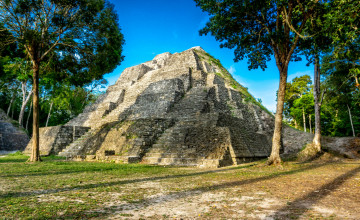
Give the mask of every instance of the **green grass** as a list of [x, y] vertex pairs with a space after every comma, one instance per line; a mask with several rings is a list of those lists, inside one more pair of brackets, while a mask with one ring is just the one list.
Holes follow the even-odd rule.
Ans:
[[[120, 217], [131, 217], [129, 213], [121, 213], [123, 205], [116, 204], [128, 204], [134, 207], [133, 212], [141, 211], [141, 207], [147, 207], [159, 199], [175, 198], [180, 199], [192, 199], [191, 195], [220, 191], [226, 194], [225, 200], [231, 197], [251, 196], [260, 190], [272, 195], [277, 195], [277, 193], [288, 193], [276, 185], [291, 183], [298, 180], [299, 186], [303, 186], [302, 179], [312, 180], [314, 176], [319, 178], [313, 180], [316, 184], [327, 175], [333, 172], [346, 172], [343, 167], [348, 170], [352, 167], [358, 166], [354, 163], [346, 164], [313, 165], [308, 163], [302, 164], [286, 161], [281, 169], [271, 166], [265, 166], [265, 160], [219, 169], [209, 169], [187, 168], [156, 166], [141, 164], [125, 164], [90, 162], [79, 162], [67, 161], [58, 156], [42, 157], [43, 162], [31, 163], [26, 162], [28, 157], [20, 153], [16, 153], [0, 158], [0, 219], [85, 219], [94, 218], [103, 219], [118, 211]], [[208, 215], [218, 219], [226, 216], [222, 209], [213, 209]], [[287, 197], [283, 194], [279, 198]], [[166, 201], [160, 204], [167, 205]], [[155, 215], [154, 219], [161, 217]], [[309, 189], [314, 189], [313, 185]]]
[[[0, 190], [0, 219], [14, 218], [15, 219], [50, 219], [55, 218], [60, 219], [87, 218], [96, 217], [100, 213], [85, 213], [86, 210], [90, 210], [96, 208], [99, 202], [107, 200], [109, 197], [95, 196], [95, 194], [120, 191], [122, 186], [127, 181], [122, 179], [132, 176], [143, 176], [144, 174], [151, 176], [165, 173], [166, 167], [137, 164], [125, 165], [127, 164], [102, 163], [80, 162], [64, 161], [63, 158], [55, 156], [42, 157], [43, 162], [31, 163], [27, 163], [28, 156], [23, 155], [20, 153], [16, 153], [0, 158], [0, 184], [8, 190]], [[130, 202], [136, 201], [142, 198], [138, 192], [124, 197], [123, 200]], [[53, 201], [41, 202], [41, 195], [63, 198], [62, 201]], [[75, 201], [81, 199], [81, 203]]]
[[[31, 163], [26, 163], [28, 157], [20, 153], [16, 153], [0, 158], [0, 177], [1, 181], [0, 202], [0, 219], [76, 219], [100, 217], [102, 213], [88, 211], [98, 208], [100, 204], [109, 201], [112, 193], [123, 192], [127, 192], [118, 199], [130, 203], [138, 203], [143, 201], [145, 196], [152, 193], [150, 189], [129, 189], [123, 186], [134, 184], [139, 182], [151, 180], [169, 180], [175, 184], [170, 184], [169, 190], [180, 191], [178, 184], [188, 182], [194, 174], [194, 170], [181, 169], [170, 167], [156, 166], [140, 164], [123, 164], [88, 162], [78, 162], [66, 161], [62, 158], [56, 156], [42, 157], [43, 162]], [[210, 179], [216, 180], [218, 176], [211, 173], [203, 173]], [[200, 186], [207, 185], [200, 180], [195, 181]], [[181, 186], [181, 190], [185, 189]]]

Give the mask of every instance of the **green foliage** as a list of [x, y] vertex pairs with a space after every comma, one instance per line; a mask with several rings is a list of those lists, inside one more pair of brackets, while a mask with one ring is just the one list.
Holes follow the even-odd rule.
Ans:
[[22, 152], [20, 151], [16, 151], [18, 152], [8, 154], [7, 157], [13, 157], [24, 156]]
[[[42, 111], [48, 113], [50, 109], [51, 102], [53, 102], [53, 107], [51, 113], [51, 115], [48, 126], [53, 126], [57, 125], [64, 124], [81, 113], [82, 113], [85, 107], [90, 104], [94, 102], [98, 96], [94, 91], [90, 91], [86, 88], [63, 85], [61, 89], [57, 90], [53, 95], [48, 97], [44, 97], [40, 103]], [[41, 122], [42, 125], [45, 125], [46, 117], [44, 117]], [[47, 116], [47, 114], [44, 115]]]
[[[326, 92], [324, 98], [321, 108], [321, 120], [322, 134], [326, 136], [352, 136], [352, 130], [347, 105], [350, 108], [354, 125], [355, 133], [359, 133], [360, 129], [360, 96], [358, 86], [357, 88], [355, 78], [352, 74], [351, 69], [352, 65], [345, 62], [335, 62], [328, 57], [325, 57], [322, 66], [323, 79], [322, 87], [326, 88]], [[312, 121], [312, 126], [314, 129], [314, 107], [313, 96], [309, 76], [301, 76], [303, 77], [296, 78], [290, 83], [287, 84], [287, 90], [284, 114], [293, 127], [296, 120], [298, 128], [303, 127], [303, 108], [305, 112], [307, 127], [309, 122], [308, 116], [311, 115]]]
[[[304, 75], [300, 77], [295, 77], [291, 82], [286, 84], [286, 90], [284, 108], [284, 114], [285, 118], [289, 121], [292, 126], [294, 126], [294, 120], [296, 120], [297, 124], [302, 126], [302, 108], [306, 109], [306, 116], [310, 114], [313, 115], [313, 97], [311, 89], [311, 79], [309, 75]], [[296, 106], [294, 105], [296, 101]]]
[[[0, 71], [7, 73], [1, 74], [0, 81], [1, 88], [0, 95], [0, 107], [6, 109], [10, 102], [8, 97], [15, 93], [15, 100], [12, 108], [15, 112], [14, 119], [18, 114], [19, 105], [18, 90], [2, 89], [9, 87], [17, 87], [8, 85], [16, 84], [16, 80], [24, 81], [34, 74], [30, 69], [37, 72], [35, 67], [39, 66], [40, 84], [42, 91], [40, 95], [40, 124], [44, 126], [49, 110], [50, 103], [54, 103], [53, 111], [56, 117], [50, 117], [50, 125], [62, 124], [81, 112], [85, 106], [92, 101], [95, 94], [92, 90], [86, 89], [94, 80], [101, 81], [103, 74], [110, 72], [123, 60], [122, 47], [124, 40], [113, 5], [106, 0], [42, 1], [14, 1], [0, 0], [0, 35], [1, 39], [0, 60]], [[27, 106], [26, 112], [30, 112]]]
[[360, 133], [360, 95], [359, 88], [356, 81], [358, 78], [351, 69], [355, 66], [348, 60], [351, 58], [340, 60], [333, 60], [331, 55], [325, 57], [322, 67], [322, 72], [326, 78], [325, 83], [327, 90], [324, 102], [323, 111], [324, 116], [328, 122], [324, 125], [327, 129], [327, 134], [334, 136], [352, 136], [352, 131], [348, 109], [349, 106], [352, 116], [355, 133]]
[[[48, 126], [62, 125], [83, 112], [84, 108], [94, 102], [101, 93], [101, 86], [93, 89], [86, 87], [76, 87], [62, 84], [60, 88], [55, 91], [47, 89], [46, 86], [42, 87], [42, 92], [40, 98], [40, 127], [46, 126], [45, 125], [50, 108], [51, 101], [53, 105]], [[17, 121], [21, 106], [21, 94], [19, 90], [16, 90], [16, 98], [13, 102], [9, 117], [14, 116], [13, 121], [14, 126], [19, 127], [18, 121]], [[2, 90], [0, 93], [0, 108], [7, 110], [12, 94], [12, 90]], [[30, 101], [25, 110], [25, 115], [23, 126], [25, 128], [26, 121], [30, 113]], [[32, 122], [32, 113], [29, 118], [29, 124], [27, 133], [30, 135], [32, 132], [32, 126], [30, 126]], [[13, 110], [15, 114], [11, 114]]]
[[126, 135], [126, 139], [135, 139], [139, 137], [135, 134], [131, 133], [127, 133]]
[[293, 105], [289, 110], [290, 112], [291, 117], [298, 122], [298, 125], [302, 126], [303, 120], [303, 114], [304, 112], [307, 125], [308, 129], [309, 128], [308, 121], [309, 114], [313, 119], [314, 117], [314, 98], [312, 93], [308, 93], [294, 100]]
[[[287, 1], [283, 1], [279, 0], [275, 1], [247, 1], [243, 0], [239, 1], [227, 0], [220, 1], [214, 0], [195, 0], [198, 6], [211, 15], [209, 22], [206, 25], [200, 32], [201, 35], [211, 33], [217, 40], [221, 42], [220, 47], [235, 48], [235, 62], [246, 58], [248, 59], [249, 69], [255, 69], [260, 68], [264, 70], [267, 66], [266, 63], [270, 60], [272, 55], [281, 56], [289, 52], [288, 49], [294, 45], [294, 50], [288, 55], [295, 61], [300, 59], [297, 55], [299, 51], [295, 49], [298, 39], [294, 33], [290, 31], [288, 25], [284, 22], [285, 13], [292, 16], [287, 16], [292, 27], [301, 32], [304, 28], [302, 24], [306, 22], [316, 4], [314, 1], [291, 1], [292, 5]], [[281, 44], [283, 47], [276, 47]], [[284, 59], [279, 57], [276, 59]]]

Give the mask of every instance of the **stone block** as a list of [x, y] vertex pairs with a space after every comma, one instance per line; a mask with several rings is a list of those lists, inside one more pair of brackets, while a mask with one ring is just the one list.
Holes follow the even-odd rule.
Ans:
[[[125, 69], [115, 85], [109, 87], [106, 93], [99, 98], [93, 105], [86, 107], [85, 112], [69, 122], [66, 126], [58, 131], [61, 141], [58, 139], [54, 152], [61, 150], [60, 155], [76, 158], [78, 156], [85, 158], [89, 155], [96, 155], [96, 160], [109, 160], [124, 163], [140, 162], [152, 164], [186, 166], [211, 167], [227, 166], [238, 163], [249, 158], [260, 159], [268, 156], [271, 148], [271, 137], [273, 130], [273, 119], [269, 114], [258, 107], [244, 100], [240, 90], [232, 88], [232, 81], [225, 69], [202, 49], [198, 47], [174, 54], [166, 53], [158, 55], [152, 60], [136, 66]], [[67, 130], [73, 127], [72, 134]], [[92, 127], [89, 131], [83, 127]]]

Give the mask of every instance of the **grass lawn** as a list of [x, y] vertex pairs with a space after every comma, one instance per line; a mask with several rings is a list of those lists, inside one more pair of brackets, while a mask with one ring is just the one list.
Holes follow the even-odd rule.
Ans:
[[282, 168], [264, 166], [266, 161], [262, 161], [217, 169], [207, 169], [153, 166], [141, 164], [124, 164], [64, 161], [61, 157], [44, 157], [41, 163], [26, 163], [27, 157], [18, 153], [0, 158], [0, 219], [167, 219], [281, 219], [360, 219], [360, 161], [356, 160], [318, 161], [310, 163], [285, 162]]

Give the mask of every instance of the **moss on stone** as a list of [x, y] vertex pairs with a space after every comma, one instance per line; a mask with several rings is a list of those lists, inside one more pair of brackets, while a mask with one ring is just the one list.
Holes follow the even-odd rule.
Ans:
[[211, 64], [216, 66], [222, 71], [214, 73], [224, 79], [226, 80], [224, 81], [234, 89], [238, 91], [243, 95], [245, 96], [245, 101], [250, 102], [258, 106], [263, 110], [270, 114], [270, 115], [274, 115], [259, 102], [248, 92], [248, 88], [247, 88], [243, 86], [235, 80], [231, 74], [224, 68], [219, 59], [214, 58], [213, 56], [208, 53], [204, 51], [195, 49], [195, 50], [201, 61], [206, 61]]
[[137, 135], [132, 133], [128, 133], [127, 135], [126, 133], [126, 139], [130, 140], [128, 139], [135, 139], [139, 137]]

